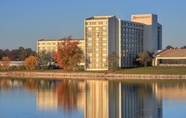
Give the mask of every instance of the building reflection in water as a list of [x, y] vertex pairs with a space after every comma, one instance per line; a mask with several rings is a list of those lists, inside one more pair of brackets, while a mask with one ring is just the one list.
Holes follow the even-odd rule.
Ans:
[[86, 98], [85, 109], [84, 114], [85, 118], [136, 118], [143, 117], [143, 118], [147, 117], [158, 118], [162, 118], [162, 106], [161, 99], [156, 98], [155, 93], [154, 95], [154, 90], [153, 86], [141, 84], [142, 85], [134, 84], [130, 84], [118, 82], [100, 81], [87, 80], [86, 83], [86, 91], [85, 100]]
[[108, 93], [108, 81], [101, 81], [89, 80], [84, 81], [86, 82], [86, 87], [85, 104], [84, 117], [87, 118], [108, 118], [109, 114], [107, 113], [109, 113], [108, 108], [109, 110], [108, 101], [109, 100]]
[[87, 118], [148, 118], [162, 118], [162, 99], [186, 99], [186, 82], [161, 82], [157, 83], [153, 82], [149, 82], [148, 84], [125, 82], [116, 81], [98, 80], [59, 80], [61, 81], [53, 80], [47, 80], [25, 79], [26, 80], [20, 79], [0, 79], [0, 90], [9, 89], [20, 88], [24, 87], [27, 90], [36, 91], [37, 107], [41, 110], [58, 110], [62, 109], [63, 112], [71, 113], [72, 110], [79, 110], [84, 111], [84, 117]]
[[75, 109], [82, 110], [84, 109], [83, 104], [84, 106], [84, 92], [83, 94], [84, 88], [84, 82], [78, 81], [69, 80], [65, 80], [57, 82], [48, 80], [43, 80], [39, 82], [39, 88], [37, 91], [37, 105], [40, 110], [53, 110], [62, 109], [62, 111], [69, 113], [73, 110]]
[[58, 103], [56, 94], [54, 94], [54, 91], [49, 89], [47, 90], [38, 89], [37, 92], [37, 107], [41, 110], [57, 110], [58, 106]]

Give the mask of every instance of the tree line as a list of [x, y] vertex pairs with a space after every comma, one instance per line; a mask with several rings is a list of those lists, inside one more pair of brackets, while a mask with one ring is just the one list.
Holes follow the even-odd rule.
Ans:
[[170, 45], [168, 45], [167, 47], [166, 45], [166, 49], [186, 49], [186, 45], [179, 48], [178, 47], [174, 47]]
[[19, 47], [18, 49], [11, 49], [13, 50], [5, 49], [6, 50], [0, 49], [0, 61], [3, 57], [7, 57], [12, 61], [23, 61], [30, 56], [36, 56], [36, 52], [34, 51], [30, 48]]

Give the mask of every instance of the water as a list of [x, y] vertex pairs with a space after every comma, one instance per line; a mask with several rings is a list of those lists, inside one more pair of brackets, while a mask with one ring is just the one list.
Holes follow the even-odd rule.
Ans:
[[164, 80], [154, 81], [144, 80], [128, 81], [130, 80], [122, 81], [92, 80], [57, 80], [35, 79], [14, 79], [0, 78], [0, 117], [3, 118], [186, 118], [186, 81], [182, 80]]

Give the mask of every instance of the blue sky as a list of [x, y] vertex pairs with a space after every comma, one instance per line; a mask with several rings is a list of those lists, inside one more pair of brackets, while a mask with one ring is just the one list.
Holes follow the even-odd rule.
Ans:
[[185, 28], [186, 24], [186, 0], [0, 0], [0, 49], [16, 49], [20, 46], [27, 48], [31, 48], [36, 51], [36, 44], [37, 40], [42, 39], [49, 39], [62, 38], [70, 35], [74, 38], [83, 38], [84, 34], [84, 19], [90, 17], [94, 15], [113, 15], [124, 20], [130, 20], [130, 16], [133, 14], [139, 14], [148, 13], [157, 14], [158, 16], [159, 23], [161, 23], [163, 27], [163, 49], [168, 45], [172, 45], [174, 47], [180, 47], [186, 45], [186, 38], [185, 36], [186, 32]]

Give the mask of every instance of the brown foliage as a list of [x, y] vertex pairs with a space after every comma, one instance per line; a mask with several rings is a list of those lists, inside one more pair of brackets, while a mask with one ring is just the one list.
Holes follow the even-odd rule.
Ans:
[[59, 67], [63, 68], [65, 70], [74, 70], [74, 68], [77, 68], [77, 64], [81, 61], [83, 53], [81, 49], [78, 47], [79, 41], [75, 41], [71, 39], [71, 36], [63, 38], [62, 42], [58, 44], [58, 51], [52, 55], [54, 56], [53, 57], [54, 61], [58, 63]]
[[31, 56], [27, 58], [26, 59], [24, 63], [24, 67], [25, 66], [27, 70], [36, 70], [38, 65], [38, 61], [37, 57]]

